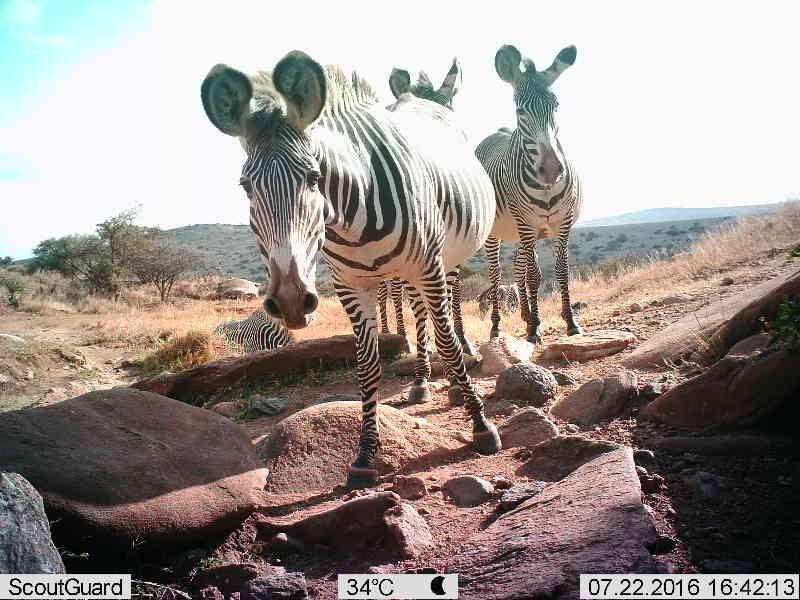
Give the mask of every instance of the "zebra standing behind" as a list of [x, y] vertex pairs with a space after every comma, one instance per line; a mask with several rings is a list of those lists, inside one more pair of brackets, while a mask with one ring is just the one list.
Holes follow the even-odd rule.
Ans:
[[[517, 284], [501, 285], [498, 287], [499, 309], [504, 314], [508, 314], [512, 311], [520, 308], [520, 297]], [[485, 319], [486, 315], [493, 306], [494, 288], [490, 287], [480, 293], [476, 299], [478, 304], [480, 319]]]
[[214, 330], [214, 334], [224, 338], [228, 344], [239, 347], [246, 353], [256, 352], [283, 347], [295, 341], [292, 335], [282, 324], [268, 316], [263, 309], [258, 309], [245, 320], [234, 320], [222, 323]]
[[[538, 301], [541, 273], [536, 252], [537, 239], [553, 239], [554, 271], [561, 290], [562, 314], [570, 335], [581, 333], [581, 328], [574, 316], [569, 297], [568, 246], [570, 230], [578, 217], [582, 201], [580, 182], [557, 137], [555, 114], [558, 105], [557, 98], [550, 88], [562, 72], [575, 62], [577, 49], [573, 46], [562, 49], [548, 69], [538, 72], [531, 59], [524, 59], [514, 46], [506, 45], [498, 50], [495, 57], [495, 68], [500, 78], [512, 86], [518, 126], [512, 131], [504, 128], [482, 141], [476, 149], [476, 155], [489, 173], [497, 194], [497, 212], [492, 233], [485, 246], [492, 285], [496, 290], [500, 280], [499, 240], [521, 241], [514, 266], [515, 278], [519, 289], [522, 319], [527, 322], [527, 338], [534, 343], [542, 343]], [[492, 310], [492, 337], [498, 336], [500, 319], [499, 308], [496, 302]]]
[[277, 63], [271, 74], [261, 73], [253, 79], [225, 65], [216, 65], [202, 82], [201, 97], [208, 117], [221, 132], [238, 138], [247, 155], [239, 180], [250, 201], [250, 222], [270, 276], [265, 309], [291, 329], [302, 328], [319, 304], [314, 279], [318, 251], [322, 249], [333, 275], [335, 290], [352, 324], [356, 340], [357, 369], [362, 401], [362, 424], [358, 454], [348, 473], [350, 488], [368, 487], [377, 481], [376, 458], [380, 443], [377, 414], [377, 392], [381, 374], [376, 313], [376, 290], [384, 280], [396, 278], [410, 283], [407, 289], [416, 306], [432, 317], [440, 354], [461, 387], [466, 407], [473, 422], [473, 447], [481, 453], [496, 453], [502, 446], [496, 429], [485, 417], [483, 405], [465, 368], [462, 351], [454, 335], [446, 286], [446, 273], [478, 250], [489, 236], [494, 214], [494, 192], [491, 181], [450, 120], [450, 111], [430, 102], [403, 97], [404, 106], [391, 113], [378, 105], [373, 90], [357, 76], [347, 77], [339, 67], [324, 68], [303, 52], [293, 51]]

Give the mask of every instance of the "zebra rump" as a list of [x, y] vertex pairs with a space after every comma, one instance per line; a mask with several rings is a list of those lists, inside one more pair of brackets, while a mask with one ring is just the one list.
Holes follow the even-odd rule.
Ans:
[[228, 344], [240, 348], [246, 353], [257, 352], [282, 347], [292, 343], [294, 339], [289, 330], [280, 323], [267, 315], [264, 310], [256, 310], [251, 316], [243, 320], [233, 320], [220, 324], [213, 333], [225, 339]]
[[[498, 289], [499, 299], [499, 308], [502, 313], [508, 314], [520, 307], [520, 298], [517, 284], [500, 285]], [[491, 287], [489, 287], [480, 294], [477, 298], [479, 313], [481, 320], [485, 319], [486, 315], [492, 306]]]

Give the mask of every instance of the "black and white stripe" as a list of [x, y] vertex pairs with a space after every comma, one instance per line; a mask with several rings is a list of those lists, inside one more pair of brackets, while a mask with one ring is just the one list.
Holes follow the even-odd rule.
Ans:
[[[499, 309], [504, 315], [520, 308], [520, 297], [517, 284], [501, 285], [498, 288]], [[478, 303], [479, 313], [481, 319], [485, 319], [486, 315], [493, 306], [494, 292], [494, 287], [489, 287], [478, 295], [476, 299]]]
[[268, 316], [263, 310], [259, 309], [246, 319], [229, 321], [221, 324], [214, 330], [215, 334], [225, 339], [227, 343], [247, 353], [263, 351], [283, 347], [293, 342], [293, 336], [282, 324]]
[[[580, 333], [581, 329], [572, 311], [569, 293], [568, 246], [570, 231], [579, 214], [582, 201], [581, 184], [557, 137], [558, 130], [555, 121], [557, 99], [550, 87], [562, 72], [574, 63], [576, 55], [574, 45], [562, 50], [549, 68], [538, 72], [531, 60], [523, 58], [514, 46], [504, 46], [496, 53], [495, 64], [499, 76], [513, 87], [518, 127], [514, 130], [502, 129], [482, 141], [476, 149], [476, 155], [489, 173], [496, 190], [497, 210], [493, 231], [485, 247], [492, 286], [497, 289], [500, 279], [499, 256], [499, 240], [520, 241], [514, 271], [519, 292], [522, 318], [528, 323], [528, 340], [537, 343], [541, 343], [541, 331], [538, 307], [538, 290], [542, 279], [536, 253], [536, 244], [538, 239], [553, 239], [554, 270], [562, 295], [562, 314], [570, 335]], [[492, 311], [492, 337], [499, 334], [500, 312], [496, 303]]]
[[313, 277], [317, 252], [321, 247], [332, 273], [336, 292], [354, 328], [363, 413], [358, 456], [350, 469], [349, 486], [362, 487], [376, 482], [376, 455], [378, 451], [377, 391], [381, 375], [376, 310], [376, 290], [384, 280], [397, 278], [405, 282], [432, 319], [439, 353], [460, 386], [473, 426], [473, 446], [481, 452], [496, 452], [500, 447], [499, 435], [484, 414], [483, 405], [466, 371], [461, 348], [454, 335], [446, 284], [446, 273], [481, 248], [489, 233], [495, 208], [493, 185], [452, 121], [449, 110], [430, 102], [408, 98], [392, 113], [378, 106], [369, 86], [355, 76], [351, 78], [335, 67], [325, 69], [302, 52], [292, 52], [279, 62], [270, 75], [261, 74], [251, 81], [246, 75], [220, 64], [211, 71], [202, 85], [202, 98], [209, 118], [221, 131], [239, 138], [247, 154], [241, 180], [251, 203], [251, 224], [271, 277], [264, 306], [290, 328], [304, 327], [318, 302]]

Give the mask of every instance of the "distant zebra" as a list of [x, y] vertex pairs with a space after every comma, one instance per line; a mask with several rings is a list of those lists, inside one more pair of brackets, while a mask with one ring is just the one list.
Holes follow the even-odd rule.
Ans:
[[222, 337], [230, 344], [240, 348], [247, 353], [257, 352], [286, 346], [294, 341], [293, 335], [282, 324], [266, 315], [263, 309], [258, 309], [247, 319], [230, 321], [220, 324], [214, 331], [215, 335]]
[[[511, 311], [519, 309], [520, 305], [520, 299], [519, 290], [517, 284], [499, 285], [499, 310], [504, 314], [508, 315]], [[481, 320], [485, 319], [487, 313], [492, 307], [492, 287], [489, 287], [480, 294], [476, 299], [478, 303], [479, 313]]]
[[[576, 172], [566, 157], [558, 137], [555, 114], [559, 102], [550, 87], [562, 73], [576, 61], [576, 48], [572, 46], [562, 49], [548, 68], [538, 71], [530, 59], [523, 59], [517, 47], [506, 45], [497, 50], [494, 66], [500, 78], [512, 86], [518, 126], [512, 131], [504, 127], [481, 142], [475, 152], [492, 180], [496, 191], [497, 211], [492, 232], [485, 246], [492, 286], [500, 285], [499, 244], [501, 240], [521, 242], [514, 263], [515, 278], [519, 289], [522, 318], [528, 323], [527, 338], [534, 343], [541, 343], [541, 331], [538, 307], [538, 291], [542, 274], [536, 256], [536, 242], [540, 239], [553, 239], [554, 270], [561, 290], [562, 314], [569, 336], [582, 332], [574, 314], [569, 297], [568, 244], [571, 227], [578, 218], [582, 202], [581, 184]], [[499, 334], [500, 314], [498, 306], [492, 310], [491, 338]]]

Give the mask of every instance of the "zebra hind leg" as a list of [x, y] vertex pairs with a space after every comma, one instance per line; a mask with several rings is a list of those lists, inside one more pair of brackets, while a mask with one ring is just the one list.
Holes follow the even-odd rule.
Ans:
[[570, 298], [569, 287], [568, 246], [568, 234], [555, 240], [554, 240], [552, 249], [553, 253], [555, 274], [559, 284], [562, 298], [562, 316], [567, 326], [567, 330], [568, 336], [582, 334], [583, 330], [574, 316]]
[[405, 326], [403, 303], [403, 294], [404, 284], [398, 279], [397, 278], [386, 282], [387, 287], [391, 290], [391, 295], [395, 311], [396, 327], [397, 334], [407, 338]]
[[378, 333], [375, 310], [376, 298], [374, 292], [368, 291], [354, 290], [336, 282], [336, 291], [343, 306], [350, 319], [356, 339], [356, 349], [357, 371], [362, 402], [362, 424], [357, 457], [350, 467], [347, 482], [348, 489], [357, 489], [374, 486], [377, 481], [376, 461], [380, 445], [378, 422], [377, 392], [381, 376], [381, 366], [378, 348]]
[[499, 261], [500, 245], [499, 240], [493, 237], [489, 237], [484, 246], [487, 259], [491, 287], [490, 288], [490, 298], [492, 305], [491, 318], [492, 326], [490, 332], [490, 340], [498, 337], [500, 333], [499, 289], [500, 281], [500, 265]]
[[417, 290], [411, 286], [407, 287], [415, 319], [417, 336], [417, 361], [415, 367], [415, 378], [412, 386], [409, 390], [408, 402], [412, 404], [424, 403], [430, 400], [432, 396], [428, 383], [431, 375], [431, 367], [428, 352], [428, 340], [427, 321], [428, 311]]
[[451, 302], [455, 333], [460, 343], [464, 353], [471, 356], [476, 356], [477, 352], [466, 336], [461, 309], [462, 296], [461, 289], [461, 277], [459, 269], [447, 273], [448, 288], [451, 295]]
[[392, 286], [388, 279], [380, 284], [377, 289], [377, 299], [380, 313], [381, 333], [387, 335], [390, 331], [388, 326], [387, 303], [388, 289]]
[[492, 454], [498, 452], [502, 446], [496, 427], [486, 418], [483, 405], [465, 368], [462, 351], [455, 337], [448, 303], [445, 276], [441, 264], [434, 266], [433, 272], [426, 276], [420, 288], [434, 326], [436, 341], [440, 356], [461, 389], [467, 411], [473, 422], [473, 448], [482, 454]]

